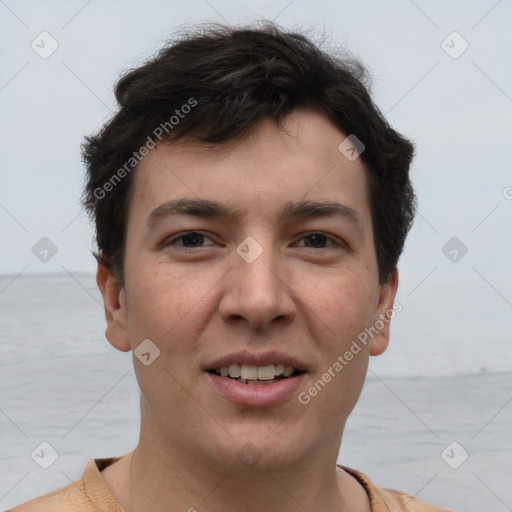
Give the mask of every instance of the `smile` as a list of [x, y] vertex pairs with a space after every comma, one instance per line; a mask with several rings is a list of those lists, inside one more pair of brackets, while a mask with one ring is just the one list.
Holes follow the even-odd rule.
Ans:
[[301, 373], [298, 369], [290, 365], [276, 364], [261, 366], [234, 363], [229, 365], [209, 370], [210, 373], [214, 373], [219, 376], [229, 378], [243, 384], [252, 385], [266, 385], [274, 383], [280, 380], [295, 376]]
[[[255, 379], [245, 379], [233, 377], [229, 375], [221, 376], [219, 367], [219, 374], [214, 370], [206, 371], [204, 374], [207, 378], [208, 383], [216, 394], [226, 400], [238, 406], [251, 407], [266, 407], [278, 405], [290, 400], [295, 397], [306, 376], [306, 372], [294, 372], [286, 378], [283, 374], [278, 376], [274, 375], [272, 379], [263, 380]], [[240, 365], [240, 374], [245, 365]], [[265, 370], [268, 371], [267, 376], [270, 376], [270, 370]], [[249, 365], [249, 371], [254, 372]], [[259, 371], [260, 367], [253, 367]], [[279, 365], [275, 365], [279, 371]]]

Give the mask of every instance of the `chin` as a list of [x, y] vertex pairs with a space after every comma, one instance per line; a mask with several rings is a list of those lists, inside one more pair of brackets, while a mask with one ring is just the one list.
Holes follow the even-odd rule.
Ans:
[[257, 428], [249, 428], [240, 426], [236, 429], [230, 429], [231, 436], [218, 443], [216, 451], [217, 461], [225, 461], [224, 466], [232, 470], [241, 471], [245, 469], [253, 471], [280, 471], [295, 463], [304, 455], [305, 439], [291, 434], [289, 430], [279, 428], [279, 423], [271, 426], [267, 425]]

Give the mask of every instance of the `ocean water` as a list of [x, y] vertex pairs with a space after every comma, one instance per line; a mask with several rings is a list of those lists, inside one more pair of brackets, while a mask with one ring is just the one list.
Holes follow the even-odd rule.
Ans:
[[[131, 354], [117, 352], [105, 341], [103, 311], [93, 275], [65, 275], [58, 276], [22, 276], [14, 281], [8, 276], [0, 278], [0, 509], [4, 510], [34, 497], [66, 485], [79, 477], [88, 459], [120, 455], [135, 448], [139, 431], [138, 389], [132, 368]], [[512, 371], [494, 372], [488, 370], [466, 375], [435, 362], [441, 355], [430, 356], [428, 349], [422, 353], [422, 365], [404, 367], [407, 350], [394, 355], [391, 349], [384, 366], [371, 365], [361, 398], [347, 424], [338, 462], [366, 473], [378, 485], [403, 490], [433, 504], [456, 511], [472, 512], [512, 510]], [[57, 460], [45, 470], [34, 461], [45, 441], [56, 451]], [[416, 370], [423, 365], [437, 368], [439, 375], [422, 375]], [[428, 333], [419, 332], [416, 347], [427, 341]], [[475, 350], [472, 368], [486, 355]], [[408, 331], [403, 314], [401, 332]]]

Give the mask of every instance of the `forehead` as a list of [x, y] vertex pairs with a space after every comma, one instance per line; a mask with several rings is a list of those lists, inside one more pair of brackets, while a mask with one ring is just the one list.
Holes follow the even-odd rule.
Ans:
[[130, 218], [148, 221], [153, 209], [173, 199], [189, 198], [202, 198], [237, 206], [241, 218], [246, 214], [250, 218], [282, 215], [282, 204], [307, 200], [338, 201], [359, 213], [363, 224], [370, 223], [366, 173], [361, 159], [350, 160], [337, 148], [347, 137], [323, 115], [311, 110], [296, 110], [279, 126], [271, 119], [262, 120], [245, 137], [214, 145], [207, 145], [181, 140], [159, 145], [148, 153], [135, 172], [130, 209]]

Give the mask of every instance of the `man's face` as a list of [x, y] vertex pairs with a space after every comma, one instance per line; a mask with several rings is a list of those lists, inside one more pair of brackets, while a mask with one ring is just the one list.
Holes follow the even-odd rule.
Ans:
[[[274, 468], [329, 452], [335, 459], [345, 421], [357, 400], [363, 384], [370, 352], [377, 355], [387, 347], [387, 331], [376, 336], [347, 363], [305, 404], [304, 395], [342, 357], [363, 330], [371, 326], [392, 306], [397, 284], [396, 278], [379, 287], [365, 172], [360, 158], [350, 161], [337, 148], [346, 136], [317, 112], [297, 110], [286, 120], [284, 132], [269, 120], [263, 121], [245, 138], [218, 150], [177, 142], [152, 150], [136, 171], [127, 227], [124, 287], [113, 304], [106, 337], [120, 350], [134, 349], [145, 339], [151, 355], [157, 346], [161, 354], [148, 366], [134, 357], [135, 370], [142, 394], [142, 431], [193, 456], [229, 464], [241, 454]], [[274, 384], [245, 384], [216, 374], [219, 367], [231, 365], [236, 377], [237, 365], [253, 379], [254, 363], [260, 362], [262, 378], [269, 378], [288, 364], [301, 371], [301, 375], [275, 379]], [[239, 214], [234, 218], [196, 214], [171, 211], [178, 200], [210, 201]], [[321, 215], [313, 208], [297, 208], [289, 215], [291, 207], [312, 203], [340, 203], [336, 213]]]

